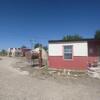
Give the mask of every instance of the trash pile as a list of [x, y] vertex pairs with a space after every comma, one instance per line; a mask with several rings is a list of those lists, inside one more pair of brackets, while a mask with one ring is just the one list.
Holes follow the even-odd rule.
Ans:
[[100, 79], [100, 65], [99, 63], [97, 67], [89, 67], [88, 70], [88, 75], [91, 77]]

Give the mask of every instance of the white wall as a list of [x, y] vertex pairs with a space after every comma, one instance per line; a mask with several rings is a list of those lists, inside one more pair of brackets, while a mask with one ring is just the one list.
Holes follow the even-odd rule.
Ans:
[[8, 48], [8, 52], [14, 52], [12, 53], [17, 52], [21, 52], [21, 48], [20, 50], [17, 48]]
[[51, 43], [51, 45], [49, 42], [49, 56], [63, 56], [63, 46], [66, 45], [72, 45], [73, 47], [73, 56], [88, 56], [88, 43], [86, 42], [70, 42], [72, 43], [66, 42], [68, 43], [53, 43], [55, 44]]

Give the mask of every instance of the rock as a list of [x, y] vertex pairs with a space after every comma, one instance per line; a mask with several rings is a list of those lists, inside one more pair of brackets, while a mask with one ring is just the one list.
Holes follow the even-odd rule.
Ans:
[[49, 71], [49, 74], [52, 75], [54, 73], [56, 73], [56, 71]]
[[75, 74], [74, 76], [76, 77], [79, 76]]
[[21, 74], [24, 75], [29, 75], [29, 72], [26, 71], [22, 71]]
[[67, 75], [71, 76], [69, 75], [71, 75], [70, 70], [67, 72]]
[[1, 61], [3, 59], [1, 58], [0, 58]]
[[66, 74], [66, 69], [64, 69], [62, 75], [66, 75], [67, 73]]
[[59, 76], [62, 74], [59, 72], [56, 74]]

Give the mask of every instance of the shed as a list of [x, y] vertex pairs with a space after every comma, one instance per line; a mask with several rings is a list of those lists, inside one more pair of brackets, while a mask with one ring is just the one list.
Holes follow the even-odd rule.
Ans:
[[89, 63], [92, 63], [96, 61], [96, 62], [100, 62], [100, 40], [90, 39], [81, 39], [83, 40], [72, 41], [56, 40], [50, 40], [48, 46], [49, 44], [49, 51], [48, 49], [49, 54], [47, 55], [49, 55], [48, 60], [50, 69], [51, 68], [63, 69], [76, 70], [86, 70], [88, 67]]

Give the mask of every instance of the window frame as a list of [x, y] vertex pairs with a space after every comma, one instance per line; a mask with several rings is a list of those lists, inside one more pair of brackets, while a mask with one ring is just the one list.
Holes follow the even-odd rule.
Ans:
[[[63, 48], [63, 59], [66, 60], [73, 60], [73, 45], [64, 45]], [[72, 56], [71, 59], [65, 59], [65, 55], [64, 57], [65, 54], [64, 47], [68, 47], [66, 46], [71, 46], [72, 48], [72, 53], [71, 51]], [[71, 53], [66, 53], [69, 54]]]

